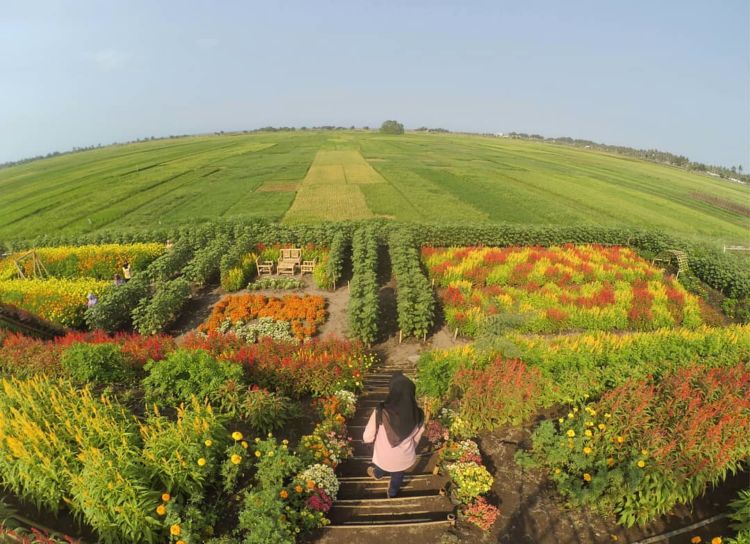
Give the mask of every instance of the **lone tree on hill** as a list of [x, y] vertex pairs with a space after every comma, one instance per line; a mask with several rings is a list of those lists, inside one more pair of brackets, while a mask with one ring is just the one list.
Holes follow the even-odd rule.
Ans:
[[380, 128], [380, 133], [391, 134], [404, 134], [404, 125], [394, 120], [388, 120], [383, 122]]

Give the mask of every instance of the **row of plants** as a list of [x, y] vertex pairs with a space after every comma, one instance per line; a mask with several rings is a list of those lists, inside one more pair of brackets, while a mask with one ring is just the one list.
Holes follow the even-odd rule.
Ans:
[[0, 280], [0, 300], [32, 313], [43, 319], [65, 327], [77, 328], [83, 326], [87, 303], [87, 297], [89, 293], [101, 297], [113, 289], [112, 281], [98, 280], [89, 278], [67, 279], [52, 278], [48, 279], [31, 279], [22, 279]]
[[372, 227], [365, 227], [355, 231], [352, 242], [352, 259], [353, 275], [350, 285], [350, 297], [348, 309], [349, 334], [368, 344], [372, 344], [378, 336], [378, 327], [380, 315], [379, 302], [379, 289], [377, 276], [378, 262], [378, 240], [375, 231]]
[[202, 287], [219, 276], [220, 263], [222, 257], [227, 251], [230, 246], [230, 242], [227, 236], [220, 235], [205, 246], [197, 249], [190, 262], [183, 268], [182, 273], [185, 279], [199, 287]]
[[219, 264], [220, 274], [220, 282], [221, 286], [225, 291], [230, 292], [241, 290], [250, 280], [256, 271], [255, 262], [250, 254], [257, 242], [255, 237], [251, 233], [246, 233], [236, 239], [226, 253], [222, 256]]
[[275, 321], [288, 323], [294, 336], [300, 340], [312, 337], [317, 333], [318, 327], [326, 321], [325, 301], [324, 297], [307, 295], [302, 296], [294, 295], [285, 295], [281, 298], [275, 297], [268, 297], [258, 294], [241, 294], [226, 296], [216, 304], [207, 320], [200, 326], [199, 331], [206, 332], [219, 330], [226, 332], [236, 327], [241, 327], [261, 318], [269, 318]]
[[550, 339], [513, 335], [501, 338], [485, 346], [479, 343], [446, 350], [434, 350], [423, 354], [418, 362], [419, 378], [417, 385], [420, 395], [428, 399], [428, 403], [437, 404], [457, 400], [461, 401], [459, 413], [474, 432], [491, 430], [503, 425], [526, 423], [538, 409], [579, 402], [596, 397], [630, 379], [643, 379], [650, 375], [658, 375], [687, 366], [698, 360], [707, 367], [727, 367], [750, 359], [750, 325], [735, 325], [724, 328], [701, 327], [695, 330], [682, 329], [622, 334], [596, 332]]
[[475, 525], [484, 531], [489, 531], [492, 526], [500, 515], [499, 509], [487, 500], [486, 495], [491, 491], [494, 479], [484, 464], [478, 444], [467, 435], [467, 430], [456, 413], [448, 408], [442, 408], [427, 424], [425, 436], [433, 448], [438, 450], [438, 469], [450, 479], [449, 491], [451, 499], [458, 507], [459, 520]]
[[302, 289], [305, 287], [305, 283], [297, 278], [289, 277], [262, 277], [247, 285], [248, 290], [291, 290]]
[[631, 379], [607, 392], [596, 402], [573, 406], [566, 416], [542, 422], [534, 432], [532, 451], [519, 455], [519, 461], [526, 466], [543, 467], [567, 501], [576, 506], [586, 506], [606, 514], [615, 514], [623, 525], [645, 524], [670, 511], [677, 504], [687, 504], [702, 494], [710, 484], [715, 485], [740, 469], [750, 454], [750, 367], [745, 361], [732, 366], [716, 368], [695, 364], [643, 379]]
[[435, 323], [435, 301], [431, 284], [422, 269], [419, 251], [410, 234], [404, 230], [394, 230], [388, 240], [388, 245], [392, 267], [397, 286], [397, 316], [400, 329], [403, 335], [425, 338]]
[[343, 276], [346, 257], [349, 250], [350, 243], [350, 239], [344, 231], [338, 231], [332, 238], [327, 262], [325, 264], [325, 275], [329, 280], [333, 289], [335, 289], [337, 284]]
[[[163, 243], [149, 243], [119, 244], [43, 247], [34, 249], [36, 256], [41, 262], [49, 275], [56, 278], [91, 278], [101, 280], [112, 280], [115, 274], [122, 274], [122, 268], [125, 262], [129, 263], [131, 270], [135, 272], [142, 271], [165, 250]], [[16, 262], [26, 252], [16, 252], [0, 260], [0, 281], [19, 277]], [[34, 277], [34, 261], [28, 257], [19, 264], [26, 277]]]
[[423, 253], [431, 275], [441, 287], [440, 294], [444, 304], [446, 321], [451, 327], [468, 336], [477, 336], [488, 317], [516, 315], [522, 318], [516, 327], [526, 332], [545, 333], [575, 330], [651, 330], [673, 326], [696, 327], [702, 323], [701, 307], [697, 298], [689, 294], [680, 283], [650, 265], [630, 249], [614, 246], [567, 246], [561, 247], [454, 248], [448, 249], [423, 248]]

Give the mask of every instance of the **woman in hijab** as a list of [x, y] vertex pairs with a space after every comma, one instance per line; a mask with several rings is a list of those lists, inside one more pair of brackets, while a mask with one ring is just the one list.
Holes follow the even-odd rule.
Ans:
[[402, 483], [405, 471], [416, 462], [416, 448], [424, 431], [424, 413], [417, 405], [415, 394], [415, 384], [401, 373], [395, 373], [391, 379], [389, 392], [384, 402], [381, 402], [373, 412], [364, 431], [363, 442], [368, 443], [374, 442], [373, 462], [374, 466], [368, 467], [367, 474], [378, 480], [390, 473], [391, 477], [387, 497], [392, 498], [396, 496]]

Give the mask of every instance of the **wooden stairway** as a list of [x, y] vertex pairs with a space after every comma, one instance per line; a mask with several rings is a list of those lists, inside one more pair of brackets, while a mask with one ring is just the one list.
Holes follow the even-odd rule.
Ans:
[[377, 403], [385, 399], [393, 372], [400, 371], [413, 378], [415, 366], [413, 361], [402, 364], [380, 366], [364, 377], [365, 390], [358, 400], [357, 412], [348, 424], [349, 433], [353, 440], [354, 456], [337, 468], [340, 484], [338, 496], [329, 515], [331, 522], [317, 542], [345, 542], [352, 544], [361, 541], [370, 543], [373, 533], [383, 538], [390, 537], [407, 537], [415, 544], [421, 542], [434, 542], [451, 524], [448, 516], [453, 514], [453, 504], [440, 493], [446, 482], [445, 477], [433, 474], [438, 455], [429, 451], [424, 437], [420, 444], [417, 464], [407, 475], [397, 498], [387, 498], [386, 493], [390, 478], [375, 480], [367, 475], [366, 470], [371, 463], [372, 445], [364, 444], [361, 439], [366, 424]]

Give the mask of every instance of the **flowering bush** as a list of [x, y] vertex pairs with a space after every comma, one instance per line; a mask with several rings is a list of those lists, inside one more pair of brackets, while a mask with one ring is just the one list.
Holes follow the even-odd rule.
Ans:
[[133, 377], [133, 370], [126, 363], [126, 359], [118, 345], [105, 343], [98, 344], [75, 343], [62, 352], [61, 365], [71, 379], [75, 382], [82, 384], [90, 383], [110, 384], [123, 382]]
[[427, 439], [433, 446], [441, 444], [449, 439], [448, 429], [437, 419], [432, 419], [426, 425], [425, 436]]
[[424, 249], [423, 255], [431, 275], [441, 287], [440, 295], [444, 303], [446, 320], [451, 327], [468, 336], [475, 336], [489, 317], [507, 314], [520, 314], [528, 317], [517, 325], [527, 332], [555, 332], [575, 329], [594, 330], [634, 329], [647, 330], [678, 326], [695, 327], [702, 323], [699, 300], [688, 293], [674, 278], [665, 276], [663, 271], [648, 264], [629, 248], [617, 247], [565, 245], [561, 247], [531, 247]]
[[98, 297], [112, 286], [111, 282], [85, 278], [71, 279], [59, 279], [53, 278], [48, 280], [32, 279], [0, 280], [0, 299], [37, 315], [46, 320], [68, 327], [82, 327], [84, 323], [84, 315], [87, 303], [87, 294], [92, 293]]
[[488, 531], [495, 522], [500, 513], [497, 507], [488, 503], [484, 497], [479, 497], [462, 508], [461, 513], [466, 521], [474, 524], [484, 531]]
[[217, 331], [223, 333], [231, 332], [244, 341], [248, 343], [255, 343], [261, 338], [269, 338], [275, 341], [285, 341], [292, 342], [297, 340], [293, 336], [290, 323], [285, 321], [277, 321], [269, 317], [262, 317], [256, 321], [249, 323], [238, 322], [234, 323], [227, 319], [220, 326]]
[[[102, 280], [112, 280], [116, 273], [122, 274], [122, 266], [127, 261], [134, 273], [145, 269], [151, 261], [164, 252], [164, 245], [157, 243], [137, 243], [128, 245], [114, 244], [48, 247], [34, 249], [37, 255], [51, 276], [58, 278], [92, 278]], [[15, 253], [0, 261], [0, 279], [11, 279], [17, 276], [15, 261], [24, 253]], [[27, 258], [22, 265], [26, 277], [33, 277], [33, 261]]]
[[306, 488], [310, 490], [319, 489], [325, 492], [331, 498], [335, 501], [339, 488], [339, 482], [333, 469], [329, 466], [322, 464], [315, 464], [302, 471], [296, 478], [297, 481], [303, 483]]
[[231, 333], [225, 335], [213, 332], [208, 334], [190, 333], [183, 340], [183, 347], [190, 349], [204, 349], [221, 360], [241, 363], [249, 373], [251, 382], [296, 398], [306, 394], [317, 396], [329, 395], [340, 389], [356, 389], [362, 387], [362, 375], [376, 362], [376, 355], [367, 351], [361, 343], [333, 338], [316, 339], [297, 345], [286, 342], [275, 342], [269, 339], [260, 339], [258, 343], [247, 345]]
[[[273, 392], [260, 388], [256, 385], [248, 388], [240, 398], [237, 408], [237, 413], [242, 420], [247, 422], [255, 431], [264, 434], [284, 427], [293, 414], [295, 407], [290, 399], [281, 394]], [[223, 406], [227, 403], [222, 399]]]
[[466, 462], [459, 462], [448, 464], [446, 470], [451, 479], [456, 486], [455, 492], [458, 500], [463, 503], [468, 503], [491, 489], [494, 479], [484, 466], [472, 461]]
[[356, 411], [356, 396], [351, 391], [345, 390], [339, 390], [327, 397], [322, 397], [314, 400], [322, 418], [327, 419], [335, 418], [339, 414], [344, 418], [353, 416]]
[[318, 326], [325, 322], [326, 317], [325, 306], [325, 298], [318, 296], [308, 296], [286, 295], [281, 298], [269, 297], [252, 294], [231, 295], [224, 298], [215, 305], [208, 320], [198, 329], [203, 332], [208, 332], [220, 329], [228, 319], [231, 324], [242, 323], [247, 323], [259, 318], [267, 317], [277, 321], [284, 321], [289, 322], [295, 337], [301, 340], [315, 335]]
[[643, 524], [671, 510], [675, 504], [689, 502], [704, 491], [708, 483], [722, 480], [728, 472], [736, 471], [750, 451], [750, 370], [744, 362], [728, 368], [709, 368], [693, 365], [670, 372], [658, 379], [631, 380], [605, 394], [598, 402], [581, 410], [574, 408], [557, 422], [544, 421], [533, 434], [532, 462], [548, 468], [561, 493], [574, 504], [582, 504], [618, 514], [619, 522], [626, 525]]

